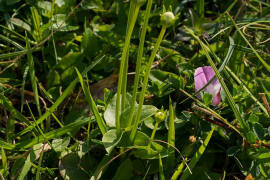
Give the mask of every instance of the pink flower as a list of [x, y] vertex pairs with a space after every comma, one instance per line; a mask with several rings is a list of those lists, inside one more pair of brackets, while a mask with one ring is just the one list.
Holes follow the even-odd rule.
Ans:
[[[213, 76], [214, 78], [215, 73], [212, 68], [211, 66], [203, 66], [205, 67], [200, 67], [196, 69], [194, 74], [195, 88], [196, 91], [200, 90], [200, 89], [206, 85], [208, 81], [210, 81]], [[216, 106], [220, 103], [221, 99], [220, 93], [221, 89], [221, 86], [219, 81], [217, 80], [219, 79], [213, 79], [215, 80], [211, 83], [203, 90], [202, 91], [212, 95], [212, 105]], [[197, 96], [200, 100], [201, 98], [200, 94], [199, 93]]]

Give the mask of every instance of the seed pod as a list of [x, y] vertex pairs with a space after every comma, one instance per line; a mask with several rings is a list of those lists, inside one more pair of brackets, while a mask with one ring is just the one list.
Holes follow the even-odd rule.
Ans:
[[134, 3], [139, 6], [141, 6], [147, 1], [145, 0], [132, 0], [133, 2]]
[[161, 20], [161, 24], [164, 25], [168, 26], [166, 27], [173, 25], [175, 21], [176, 18], [175, 17], [173, 13], [171, 12], [166, 12], [161, 15], [161, 19], [159, 20]]

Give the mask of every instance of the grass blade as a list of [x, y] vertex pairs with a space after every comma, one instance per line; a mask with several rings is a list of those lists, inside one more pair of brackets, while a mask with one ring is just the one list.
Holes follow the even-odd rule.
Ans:
[[8, 38], [7, 37], [0, 34], [0, 39], [2, 39], [8, 42], [9, 43], [10, 43], [16, 47], [20, 50], [25, 50], [25, 48], [21, 46], [21, 45], [14, 41]]
[[[215, 126], [208, 134], [202, 145], [200, 146], [198, 150], [192, 158], [189, 164], [188, 164], [190, 169], [192, 170], [196, 165], [199, 160], [203, 154], [210, 140], [215, 129]], [[180, 180], [184, 180], [188, 178], [190, 174], [190, 173], [188, 169], [189, 168], [186, 168], [183, 173], [183, 174], [180, 179]]]
[[[192, 158], [188, 166], [191, 170], [195, 167], [197, 163], [203, 154], [210, 140], [215, 129], [215, 126], [208, 134], [202, 145], [200, 146], [198, 150]], [[185, 160], [184, 162], [183, 160], [181, 164], [180, 163], [176, 172], [175, 170], [175, 172], [171, 178], [171, 180], [177, 180], [177, 179], [182, 171], [183, 168], [185, 164]], [[188, 168], [186, 168], [183, 173], [183, 174], [180, 179], [180, 180], [184, 180], [188, 178], [191, 173], [190, 172]]]
[[32, 84], [32, 88], [34, 95], [34, 100], [37, 107], [38, 113], [40, 117], [42, 115], [39, 101], [39, 97], [38, 92], [36, 79], [35, 72], [34, 62], [32, 54], [30, 50], [31, 49], [30, 44], [28, 40], [28, 38], [26, 38], [26, 49], [28, 50], [27, 53], [27, 57], [29, 69], [31, 84]]
[[36, 137], [32, 139], [25, 140], [21, 142], [19, 142], [12, 148], [19, 150], [24, 150], [33, 146], [39, 143], [41, 143], [45, 141], [47, 141], [53, 138], [56, 138], [72, 131], [76, 129], [81, 127], [89, 122], [89, 118], [84, 118], [82, 119], [78, 119], [74, 122], [67, 125], [61, 128], [56, 129], [39, 136]]
[[246, 132], [248, 131], [248, 127], [246, 123], [242, 117], [232, 97], [232, 96], [229, 91], [221, 75], [215, 65], [213, 61], [208, 52], [207, 47], [199, 38], [199, 37], [194, 34], [192, 30], [186, 27], [185, 28], [200, 44], [205, 53], [208, 60], [208, 61], [213, 69], [225, 93], [227, 97], [229, 104], [231, 107], [234, 113], [237, 120], [241, 127]]
[[245, 36], [238, 27], [233, 19], [227, 11], [227, 16], [229, 17], [233, 24], [236, 29], [241, 36], [244, 40], [249, 46], [257, 57], [268, 71], [269, 73], [270, 71], [270, 67], [262, 58], [250, 43]]
[[102, 134], [105, 134], [107, 132], [106, 125], [104, 121], [100, 115], [98, 111], [97, 107], [91, 95], [89, 88], [88, 88], [83, 80], [83, 78], [81, 74], [78, 70], [79, 69], [75, 68], [76, 71], [82, 88], [87, 100], [91, 110], [94, 114], [94, 115], [96, 118], [97, 123]]
[[[28, 127], [17, 134], [17, 136], [20, 136], [32, 130], [36, 125], [36, 124], [40, 124], [42, 122], [54, 112], [57, 108], [64, 100], [72, 91], [76, 85], [79, 80], [77, 77], [76, 79], [72, 81], [62, 94], [50, 108], [36, 121], [36, 123]], [[93, 64], [89, 65], [82, 73], [82, 75], [84, 75], [98, 64], [104, 57], [103, 55], [102, 57], [93, 62]]]
[[175, 116], [172, 101], [170, 97], [169, 100], [169, 114], [168, 131], [168, 154], [167, 163], [167, 168], [166, 168], [168, 172], [167, 173], [169, 174], [173, 171], [170, 171], [174, 168], [175, 162], [175, 152], [174, 154], [175, 149], [171, 146], [175, 146], [175, 126], [174, 122], [175, 120]]
[[8, 174], [8, 164], [6, 154], [3, 147], [2, 149], [1, 147], [1, 152], [2, 166], [2, 172], [1, 172], [4, 177], [6, 177]]
[[161, 156], [159, 153], [159, 179], [161, 180], [165, 180], [165, 177], [163, 169], [163, 165]]

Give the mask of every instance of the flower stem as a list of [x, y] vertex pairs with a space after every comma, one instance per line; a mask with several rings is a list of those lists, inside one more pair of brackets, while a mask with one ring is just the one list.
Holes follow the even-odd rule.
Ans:
[[159, 123], [157, 122], [156, 122], [153, 130], [151, 135], [149, 143], [147, 147], [147, 150], [150, 151], [151, 144], [154, 138], [157, 128]]
[[137, 131], [137, 128], [139, 124], [142, 111], [143, 101], [144, 103], [144, 97], [146, 90], [151, 69], [152, 64], [163, 37], [166, 31], [166, 25], [163, 25], [156, 43], [154, 49], [151, 54], [149, 61], [146, 68], [146, 72], [144, 78], [142, 89], [140, 94], [138, 110], [136, 116], [135, 120], [130, 136], [130, 141], [133, 142]]
[[128, 121], [127, 123], [129, 128], [131, 126], [134, 114], [136, 101], [136, 97], [139, 81], [140, 72], [141, 68], [141, 64], [143, 53], [144, 44], [146, 32], [148, 24], [148, 22], [150, 14], [152, 4], [152, 0], [148, 0], [147, 6], [146, 9], [146, 13], [144, 19], [144, 23], [142, 29], [142, 31], [140, 37], [140, 41], [139, 46], [137, 59], [136, 66], [136, 72], [135, 76], [134, 85], [133, 89], [131, 107]]
[[[117, 91], [116, 110], [116, 115], [115, 120], [116, 118], [116, 124], [117, 134], [121, 134], [120, 121], [121, 108], [120, 110], [121, 103], [120, 105], [121, 98], [121, 94], [123, 79], [124, 71], [125, 61], [128, 61], [127, 55], [128, 53], [129, 46], [132, 33], [134, 27], [138, 14], [140, 7], [141, 6], [136, 5], [134, 13], [128, 28], [126, 36], [123, 50], [121, 58], [121, 61], [119, 75]], [[127, 63], [128, 65], [128, 62]]]

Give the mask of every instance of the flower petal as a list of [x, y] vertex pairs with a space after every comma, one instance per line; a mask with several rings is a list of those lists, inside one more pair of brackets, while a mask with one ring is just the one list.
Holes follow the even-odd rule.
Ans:
[[[195, 88], [196, 91], [200, 90], [203, 86], [204, 87], [207, 82], [211, 80], [212, 77], [214, 77], [215, 73], [211, 67], [212, 66], [203, 66], [205, 67], [200, 67], [196, 69], [194, 74]], [[221, 86], [218, 80], [216, 78], [212, 83], [207, 86], [203, 91], [208, 93], [212, 95], [213, 98], [212, 103], [214, 105], [218, 105], [221, 99], [220, 95], [221, 87]], [[198, 93], [198, 98], [201, 98], [199, 94]]]

